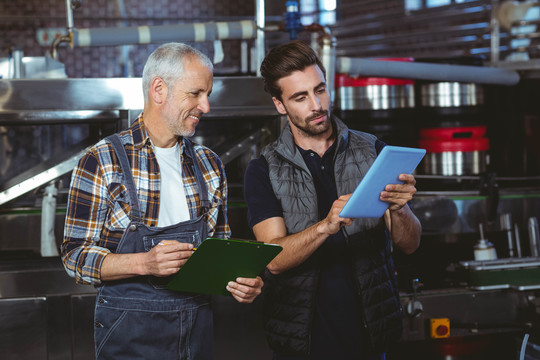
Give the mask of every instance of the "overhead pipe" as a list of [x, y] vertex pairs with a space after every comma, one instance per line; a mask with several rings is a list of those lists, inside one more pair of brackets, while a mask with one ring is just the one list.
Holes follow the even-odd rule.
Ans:
[[227, 39], [250, 39], [256, 36], [254, 21], [248, 20], [228, 22], [213, 22], [150, 26], [122, 27], [83, 29], [74, 29], [73, 34], [73, 47], [101, 46], [109, 46], [156, 43], [174, 41], [186, 41], [197, 42]]
[[490, 67], [440, 64], [413, 62], [385, 61], [358, 58], [340, 57], [336, 61], [337, 65], [336, 69], [338, 73], [344, 73], [356, 76], [398, 78], [437, 81], [444, 81], [474, 83], [511, 86], [515, 85], [519, 82], [520, 78], [519, 74], [515, 71]]
[[[255, 21], [248, 20], [228, 22], [212, 22], [154, 26], [147, 26], [125, 27], [74, 29], [72, 8], [79, 5], [81, 1], [66, 0], [66, 13], [68, 34], [55, 38], [51, 46], [49, 53], [53, 59], [57, 59], [57, 50], [60, 44], [67, 42], [73, 47], [106, 46], [113, 46], [156, 43], [174, 41], [198, 42], [231, 39], [251, 39], [262, 36], [262, 51], [264, 57], [264, 34], [256, 30], [257, 26]], [[259, 13], [257, 17], [258, 23], [262, 21], [260, 29], [264, 28], [264, 0], [256, 0]]]

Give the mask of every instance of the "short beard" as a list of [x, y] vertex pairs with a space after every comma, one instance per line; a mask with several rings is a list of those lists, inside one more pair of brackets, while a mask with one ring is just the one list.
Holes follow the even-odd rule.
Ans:
[[174, 135], [179, 136], [186, 137], [190, 137], [194, 135], [195, 131], [195, 129], [190, 129], [184, 126], [183, 122], [179, 124], [173, 121], [171, 121], [168, 117], [165, 121], [168, 128]]
[[195, 133], [195, 129], [191, 130], [183, 126], [183, 124], [181, 124], [178, 128], [178, 133], [175, 135], [185, 137], [190, 137], [194, 135]]
[[[303, 123], [299, 124], [295, 119], [290, 121], [303, 133], [308, 136], [312, 137], [317, 136], [327, 131], [331, 125], [329, 113], [327, 110], [322, 110], [304, 119]], [[329, 121], [319, 125], [313, 126], [310, 125], [309, 121], [324, 115], [326, 115]], [[294, 118], [289, 116], [290, 120]]]
[[[168, 128], [174, 135], [184, 137], [190, 137], [194, 135], [195, 129], [191, 130], [185, 126], [182, 120], [179, 124], [174, 118], [166, 117], [165, 120], [166, 125]], [[171, 109], [172, 97], [172, 92], [170, 92], [167, 99], [166, 112], [167, 115], [171, 113], [169, 110]]]

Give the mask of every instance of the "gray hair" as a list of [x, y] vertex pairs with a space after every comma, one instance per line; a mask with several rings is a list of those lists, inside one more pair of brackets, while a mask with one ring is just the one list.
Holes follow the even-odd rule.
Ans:
[[144, 67], [142, 77], [142, 81], [144, 100], [146, 102], [148, 98], [149, 89], [152, 81], [155, 77], [161, 77], [167, 86], [172, 86], [176, 80], [183, 76], [184, 72], [184, 64], [187, 59], [194, 58], [198, 60], [213, 73], [213, 65], [210, 59], [200, 51], [186, 44], [181, 43], [171, 42], [162, 45], [155, 50], [149, 57]]

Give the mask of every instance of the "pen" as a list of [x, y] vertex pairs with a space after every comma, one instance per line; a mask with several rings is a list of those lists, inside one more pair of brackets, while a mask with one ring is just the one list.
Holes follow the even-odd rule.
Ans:
[[[168, 245], [168, 243], [164, 242], [159, 242], [158, 245]], [[195, 246], [192, 250], [194, 251], [198, 249], [196, 247]]]

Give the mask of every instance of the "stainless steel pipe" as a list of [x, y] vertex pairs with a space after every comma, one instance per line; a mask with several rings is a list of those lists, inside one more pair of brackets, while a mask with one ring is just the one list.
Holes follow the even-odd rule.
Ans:
[[227, 39], [250, 39], [256, 37], [256, 27], [254, 21], [246, 20], [241, 21], [229, 22], [219, 22], [197, 23], [151, 26], [123, 27], [101, 28], [73, 29], [73, 47], [101, 46], [114, 46], [123, 45], [157, 43], [175, 41], [188, 41], [197, 42]]
[[73, 13], [72, 0], [66, 0], [66, 25], [68, 32], [71, 32], [74, 26], [73, 15]]
[[331, 102], [334, 103], [335, 95], [335, 72], [336, 50], [336, 43], [337, 41], [335, 37], [334, 38], [327, 27], [327, 31], [320, 37], [320, 53], [319, 55], [323, 65], [326, 70], [326, 79], [330, 92]]
[[255, 17], [256, 21], [256, 30], [255, 53], [255, 63], [253, 64], [256, 70], [257, 76], [260, 76], [260, 66], [265, 56], [265, 34], [264, 30], [265, 26], [265, 0], [255, 0], [256, 13]]
[[413, 62], [383, 61], [358, 58], [340, 57], [337, 60], [337, 72], [363, 76], [398, 78], [437, 81], [453, 81], [471, 83], [476, 83], [511, 86], [515, 85], [519, 82], [520, 78], [519, 74], [515, 71], [490, 67], [438, 64]]

